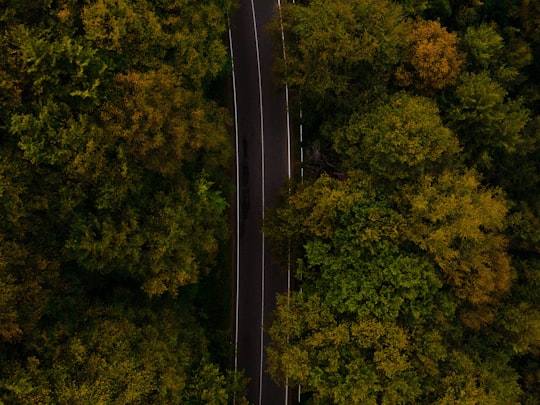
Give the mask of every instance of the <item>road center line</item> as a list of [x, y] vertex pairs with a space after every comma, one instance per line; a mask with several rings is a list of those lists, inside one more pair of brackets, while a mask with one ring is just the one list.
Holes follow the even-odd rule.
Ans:
[[[255, 11], [254, 0], [251, 0], [251, 6], [255, 40], [258, 75], [259, 96], [260, 118], [261, 152], [261, 174], [262, 190], [261, 194], [262, 198], [262, 217], [263, 223], [265, 218], [265, 183], [264, 140], [264, 122], [263, 103], [262, 84], [260, 56], [257, 25]], [[262, 403], [263, 365], [264, 359], [264, 327], [265, 289], [265, 237], [264, 232], [261, 232], [262, 249], [261, 278], [261, 314], [260, 337], [260, 357], [259, 380], [259, 405], [263, 404]]]
[[234, 114], [235, 142], [236, 170], [236, 245], [236, 289], [235, 293], [236, 297], [235, 302], [235, 325], [234, 358], [234, 368], [235, 374], [238, 370], [238, 347], [239, 317], [239, 290], [240, 268], [240, 196], [239, 177], [240, 173], [239, 154], [239, 143], [238, 122], [237, 101], [236, 78], [233, 47], [232, 34], [230, 26], [230, 22], [228, 19], [229, 50], [231, 59], [233, 96]]
[[[287, 158], [288, 180], [289, 182], [288, 187], [288, 191], [290, 195], [290, 181], [292, 176], [291, 165], [291, 136], [290, 125], [289, 102], [289, 92], [288, 85], [286, 82], [285, 85], [286, 118], [287, 134]], [[286, 65], [286, 55], [285, 38], [283, 25], [282, 12], [281, 0], [277, 0], [279, 15], [280, 26], [282, 46], [282, 50], [284, 62]], [[291, 281], [291, 268], [290, 245], [289, 247], [287, 269], [287, 296], [290, 297]], [[285, 386], [285, 405], [289, 404], [289, 388], [288, 377], [286, 377]], [[287, 344], [288, 342], [288, 335], [287, 337]]]

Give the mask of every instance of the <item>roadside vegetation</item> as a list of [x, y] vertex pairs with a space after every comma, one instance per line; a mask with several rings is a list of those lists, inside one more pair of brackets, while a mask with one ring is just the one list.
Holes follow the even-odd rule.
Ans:
[[540, 73], [540, 3], [528, 0], [487, 1], [419, 0], [302, 0], [282, 6], [287, 54], [276, 69], [293, 94], [295, 117], [301, 109], [306, 152], [305, 180], [292, 185], [283, 205], [274, 211], [264, 227], [276, 246], [276, 256], [286, 258], [291, 251], [297, 291], [280, 297], [270, 331], [269, 366], [275, 381], [301, 386], [305, 404], [538, 404], [540, 393]]
[[228, 112], [208, 95], [227, 65], [227, 50], [223, 40], [230, 0], [193, 1], [189, 0], [4, 0], [0, 2], [0, 404], [224, 404], [243, 391], [238, 379], [226, 370], [229, 349], [227, 340], [229, 287], [225, 254], [228, 245], [227, 194], [230, 187], [226, 174], [231, 160]]

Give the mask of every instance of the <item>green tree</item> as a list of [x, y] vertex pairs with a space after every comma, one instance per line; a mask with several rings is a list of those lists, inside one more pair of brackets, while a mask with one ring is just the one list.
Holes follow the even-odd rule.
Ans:
[[[166, 291], [175, 292], [178, 287], [197, 280], [199, 272], [207, 273], [225, 232], [225, 224], [222, 219], [226, 204], [222, 195], [213, 187], [207, 173], [217, 174], [227, 162], [230, 153], [223, 111], [213, 104], [202, 101], [202, 95], [185, 90], [177, 82], [174, 75], [168, 70], [118, 77], [119, 94], [130, 94], [130, 99], [120, 98], [104, 105], [101, 114], [102, 126], [89, 128], [86, 144], [78, 137], [67, 144], [79, 146], [81, 152], [74, 154], [66, 169], [72, 178], [84, 186], [88, 198], [79, 203], [91, 208], [76, 217], [71, 226], [71, 234], [66, 246], [74, 259], [89, 271], [116, 272], [133, 277], [143, 283], [149, 294], [160, 294]], [[76, 130], [71, 132], [71, 136], [79, 134], [78, 123], [73, 123]]]
[[[344, 182], [322, 177], [312, 185], [296, 193], [290, 200], [290, 207], [279, 212], [280, 222], [298, 220], [304, 224], [301, 240], [293, 241], [302, 244], [303, 255], [299, 263], [298, 271], [303, 280], [308, 280], [314, 291], [325, 291], [325, 304], [337, 313], [351, 313], [363, 317], [375, 317], [383, 321], [395, 320], [399, 317], [409, 319], [413, 322], [421, 317], [420, 312], [422, 308], [428, 312], [434, 310], [430, 306], [436, 292], [441, 286], [437, 273], [430, 263], [418, 255], [399, 249], [403, 241], [401, 229], [406, 226], [405, 220], [381, 194], [370, 190], [371, 183], [353, 178]], [[274, 229], [273, 222], [268, 224], [267, 230], [269, 235], [281, 239], [281, 229]]]
[[166, 64], [173, 66], [180, 72], [190, 88], [197, 89], [221, 72], [226, 62], [227, 52], [222, 42], [222, 37], [226, 28], [226, 12], [233, 4], [227, 0], [219, 0], [204, 2], [187, 1], [183, 0], [165, 1], [99, 0], [86, 5], [81, 14], [86, 39], [95, 46], [107, 52], [107, 58], [120, 66], [122, 72], [128, 67], [140, 69], [155, 69]]
[[471, 65], [480, 69], [484, 70], [488, 69], [491, 63], [502, 55], [502, 51], [504, 47], [504, 43], [503, 39], [498, 33], [493, 25], [483, 24], [478, 27], [468, 27], [465, 34], [463, 41]]
[[[198, 271], [207, 272], [224, 232], [224, 222], [220, 219], [226, 205], [224, 198], [212, 188], [208, 175], [218, 176], [230, 156], [224, 112], [214, 104], [203, 100], [201, 91], [189, 91], [181, 87], [177, 76], [168, 68], [161, 70], [117, 76], [110, 100], [98, 109], [100, 116], [74, 115], [72, 97], [64, 94], [72, 89], [59, 85], [53, 97], [44, 96], [28, 113], [12, 115], [10, 131], [27, 160], [48, 170], [48, 177], [43, 181], [60, 190], [54, 202], [50, 201], [47, 186], [40, 186], [51, 210], [49, 219], [69, 230], [66, 245], [68, 255], [89, 270], [129, 274], [145, 284], [147, 290], [153, 294], [176, 290], [178, 286], [197, 281]], [[189, 235], [199, 234], [198, 238], [188, 239], [186, 229], [191, 229]]]
[[373, 92], [375, 87], [387, 85], [404, 46], [402, 39], [406, 29], [401, 7], [391, 2], [383, 0], [326, 1], [314, 0], [305, 5], [288, 3], [282, 9], [284, 36], [288, 39], [286, 60], [282, 62], [280, 73], [285, 76], [290, 87], [300, 89], [304, 97], [314, 104], [323, 115], [329, 109], [335, 111], [336, 104], [341, 108], [348, 109], [363, 92]]
[[529, 118], [530, 113], [523, 105], [522, 101], [509, 98], [503, 87], [493, 80], [485, 73], [476, 74], [466, 73], [461, 76], [455, 92], [455, 101], [448, 111], [448, 126], [456, 131], [464, 148], [465, 156], [470, 164], [479, 166], [482, 171], [491, 169], [496, 163], [501, 153], [523, 153], [529, 150], [531, 145], [523, 135], [523, 130]]
[[[270, 370], [275, 380], [301, 384], [309, 403], [374, 403], [493, 404], [536, 403], [539, 391], [538, 324], [538, 216], [538, 74], [532, 67], [540, 49], [535, 34], [536, 3], [528, 1], [402, 1], [388, 13], [384, 1], [361, 22], [353, 19], [375, 1], [356, 1], [347, 3], [310, 1], [286, 5], [283, 14], [288, 61], [280, 66], [281, 77], [300, 95], [303, 115], [304, 142], [313, 140], [325, 164], [288, 190], [284, 204], [266, 216], [265, 234], [271, 238], [277, 257], [295, 257], [293, 268], [301, 291], [278, 297], [268, 353]], [[399, 31], [402, 37], [387, 48], [385, 41]], [[395, 27], [378, 36], [387, 23]]]
[[444, 127], [439, 116], [439, 111], [434, 102], [427, 98], [410, 96], [406, 93], [396, 93], [385, 103], [366, 114], [354, 114], [345, 128], [337, 132], [333, 139], [336, 151], [340, 154], [346, 167], [359, 167], [384, 180], [414, 180], [423, 174], [434, 172], [450, 164], [460, 150], [457, 139], [448, 128]]
[[513, 82], [521, 82], [525, 79], [520, 71], [532, 61], [532, 56], [530, 46], [516, 35], [516, 30], [509, 28], [505, 31], [509, 37], [507, 42], [498, 31], [494, 24], [484, 24], [468, 27], [461, 42], [463, 48], [467, 54], [468, 59], [469, 72], [481, 73], [483, 71], [488, 71], [491, 77], [495, 78], [497, 82], [507, 86]]
[[270, 371], [276, 380], [302, 385], [304, 392], [312, 392], [314, 403], [442, 403], [477, 403], [516, 402], [521, 394], [517, 373], [511, 366], [511, 343], [501, 341], [493, 309], [501, 306], [501, 298], [509, 293], [514, 274], [506, 252], [505, 227], [506, 203], [496, 192], [483, 189], [474, 173], [457, 174], [444, 172], [433, 180], [425, 179], [389, 194], [387, 188], [376, 183], [364, 172], [350, 172], [350, 179], [338, 180], [325, 176], [294, 191], [285, 207], [278, 209], [264, 230], [284, 249], [290, 246], [299, 256], [295, 272], [303, 291], [278, 297], [275, 317], [270, 330], [272, 344], [268, 350]]
[[373, 318], [345, 318], [332, 312], [318, 294], [295, 293], [288, 297], [284, 295], [278, 297], [275, 322], [269, 331], [273, 341], [268, 351], [270, 371], [279, 382], [287, 378], [291, 384], [301, 384], [303, 391], [313, 393], [313, 403], [320, 404], [406, 404], [423, 403], [446, 404], [493, 404], [518, 402], [522, 393], [518, 383], [519, 377], [510, 365], [507, 358], [492, 353], [486, 356], [472, 348], [470, 342], [460, 342], [462, 349], [456, 349], [435, 330], [425, 328], [412, 330], [389, 322], [382, 322]]
[[233, 394], [242, 401], [243, 377], [226, 372], [216, 362], [201, 321], [210, 304], [201, 300], [197, 282], [220, 270], [217, 258], [227, 234], [223, 190], [230, 151], [225, 110], [207, 99], [204, 88], [224, 69], [227, 52], [221, 37], [226, 28], [227, 1], [192, 2], [178, 1], [47, 1], [3, 1], [0, 16], [0, 246], [0, 402], [28, 404], [73, 403], [228, 403]]
[[19, 362], [3, 362], [1, 370], [2, 376], [0, 400], [10, 403], [28, 404], [43, 403], [116, 403], [120, 404], [143, 403], [167, 404], [172, 403], [193, 403], [226, 404], [232, 397], [231, 383], [207, 357], [207, 342], [203, 331], [188, 306], [171, 303], [159, 307], [140, 300], [137, 306], [125, 292], [115, 292], [122, 295], [122, 304], [90, 303], [88, 297], [79, 297], [79, 303], [73, 303], [80, 312], [80, 319], [63, 322], [59, 318], [43, 331], [36, 351]]
[[353, 404], [371, 404], [414, 403], [421, 393], [419, 384], [410, 362], [410, 338], [407, 331], [391, 323], [381, 322], [374, 319], [362, 319], [344, 320], [337, 317], [317, 294], [305, 295], [297, 292], [290, 297], [279, 296], [275, 322], [269, 331], [272, 338], [272, 344], [268, 350], [270, 371], [274, 377], [283, 380], [286, 376], [291, 384], [301, 384], [304, 391], [312, 392], [314, 396], [314, 403]]
[[447, 367], [453, 371], [442, 376], [438, 390], [438, 399], [432, 403], [439, 405], [460, 404], [487, 404], [492, 405], [517, 403], [522, 393], [518, 383], [518, 375], [508, 364], [507, 360], [494, 357], [484, 359], [478, 358], [476, 354], [472, 354], [457, 350], [449, 353]]

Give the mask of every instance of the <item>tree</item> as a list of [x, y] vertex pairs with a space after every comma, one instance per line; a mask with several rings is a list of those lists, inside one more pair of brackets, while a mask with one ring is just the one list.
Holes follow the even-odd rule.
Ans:
[[[500, 314], [496, 324], [500, 345], [506, 348], [506, 352], [516, 357], [514, 361], [514, 369], [519, 373], [522, 382], [521, 387], [524, 392], [522, 403], [534, 403], [540, 391], [540, 365], [538, 361], [540, 354], [540, 318], [538, 290], [540, 286], [540, 263], [535, 255], [516, 255], [513, 262], [517, 275], [517, 279], [513, 286], [512, 294], [506, 301], [504, 306], [499, 310]], [[536, 219], [533, 219], [533, 223], [524, 224], [525, 227], [532, 228]]]
[[[143, 403], [167, 404], [174, 403], [193, 403], [226, 404], [232, 397], [231, 381], [207, 357], [207, 342], [203, 331], [188, 306], [170, 302], [169, 305], [152, 305], [140, 297], [138, 305], [134, 305], [129, 293], [116, 290], [114, 294], [123, 294], [121, 303], [109, 304], [102, 302], [89, 303], [90, 297], [80, 296], [78, 302], [73, 302], [79, 312], [80, 319], [63, 322], [59, 317], [42, 331], [39, 348], [20, 362], [2, 362], [0, 386], [0, 400], [10, 403], [30, 404], [37, 403], [116, 403], [120, 404]], [[243, 396], [237, 392], [239, 401]]]
[[418, 399], [421, 392], [419, 377], [413, 363], [411, 335], [399, 325], [407, 319], [418, 328], [429, 318], [435, 316], [429, 302], [439, 301], [437, 294], [441, 285], [432, 267], [420, 258], [399, 249], [401, 240], [400, 225], [404, 221], [376, 191], [366, 176], [343, 181], [322, 177], [289, 198], [289, 206], [278, 211], [280, 230], [273, 228], [274, 220], [267, 225], [268, 236], [284, 240], [282, 231], [285, 222], [293, 225], [289, 229], [296, 229], [294, 222], [305, 224], [292, 240], [294, 246], [301, 244], [303, 253], [298, 263], [297, 276], [302, 279], [303, 292], [279, 297], [276, 317], [270, 330], [272, 345], [268, 350], [271, 373], [279, 380], [288, 378], [290, 384], [302, 384], [303, 391], [312, 391], [316, 403], [410, 403]]
[[422, 15], [423, 13], [429, 6], [430, 0], [398, 0], [398, 3], [402, 6], [404, 10], [408, 15], [415, 16]]
[[[538, 139], [537, 72], [528, 66], [538, 54], [534, 22], [537, 7], [532, 2], [459, 0], [395, 1], [403, 6], [398, 18], [374, 10], [360, 22], [355, 19], [373, 1], [319, 2], [315, 0], [285, 5], [283, 16], [288, 59], [279, 72], [301, 99], [304, 142], [314, 140], [326, 162], [317, 175], [291, 186], [283, 205], [266, 216], [265, 231], [280, 257], [291, 257], [300, 292], [279, 296], [270, 332], [269, 368], [275, 380], [300, 385], [310, 403], [397, 403], [464, 404], [535, 403], [539, 390], [539, 317], [536, 289], [538, 275]], [[385, 41], [399, 30], [402, 37], [387, 48]], [[395, 26], [380, 37], [376, 27]], [[374, 38], [373, 48], [364, 38]], [[388, 5], [379, 1], [381, 11]], [[413, 17], [405, 21], [403, 12]]]
[[445, 172], [437, 178], [429, 176], [423, 177], [417, 189], [413, 186], [404, 189], [402, 197], [408, 204], [408, 217], [407, 238], [416, 243], [418, 247], [429, 254], [442, 272], [446, 283], [450, 286], [458, 300], [473, 305], [473, 311], [468, 315], [464, 313], [462, 319], [469, 327], [478, 328], [484, 323], [492, 321], [494, 315], [489, 306], [494, 304], [509, 291], [514, 276], [507, 250], [507, 241], [503, 234], [505, 227], [505, 217], [508, 209], [507, 204], [498, 191], [482, 189], [476, 174], [470, 171], [463, 174], [452, 172]]
[[[314, 238], [321, 238], [327, 240], [332, 237], [335, 230], [342, 221], [342, 216], [350, 211], [356, 204], [366, 200], [371, 201], [376, 199], [375, 186], [369, 176], [358, 176], [346, 183], [323, 175], [311, 184], [301, 186], [287, 198], [287, 204], [283, 207], [278, 207], [264, 224], [265, 233], [275, 241], [274, 245], [280, 252], [287, 252], [289, 242], [294, 249], [302, 249], [306, 242]], [[386, 227], [387, 223], [383, 223], [375, 229], [390, 237], [397, 238], [398, 234], [394, 225]], [[396, 222], [400, 221], [398, 215], [392, 219]], [[375, 237], [380, 234], [376, 232]]]
[[271, 346], [268, 350], [270, 373], [281, 381], [286, 377], [290, 384], [301, 384], [303, 390], [314, 394], [314, 403], [353, 404], [370, 404], [413, 403], [421, 394], [419, 384], [410, 363], [410, 338], [407, 331], [391, 323], [380, 322], [374, 319], [364, 319], [344, 320], [335, 316], [317, 294], [307, 295], [296, 293], [290, 297], [282, 296], [278, 297], [276, 320], [269, 332], [272, 338]]
[[504, 46], [503, 38], [499, 35], [494, 25], [483, 24], [478, 27], [468, 27], [462, 42], [467, 52], [467, 55], [471, 65], [482, 70], [488, 69], [491, 63], [496, 62], [496, 59], [501, 57]]
[[[50, 196], [46, 187], [39, 186], [52, 209], [49, 219], [68, 231], [65, 240], [57, 242], [65, 246], [68, 256], [90, 271], [113, 272], [133, 276], [155, 294], [176, 291], [177, 287], [197, 280], [199, 272], [207, 272], [217, 249], [218, 241], [224, 233], [224, 222], [219, 219], [226, 205], [225, 200], [213, 188], [209, 176], [218, 177], [230, 154], [223, 110], [213, 103], [204, 101], [201, 91], [189, 91], [180, 86], [178, 77], [169, 67], [161, 70], [117, 76], [116, 86], [110, 89], [109, 101], [98, 109], [101, 113], [100, 118], [82, 114], [75, 115], [74, 104], [65, 93], [67, 86], [60, 86], [53, 97], [44, 97], [28, 113], [12, 115], [10, 130], [26, 160], [47, 169], [48, 177], [42, 180], [60, 191], [56, 196]], [[184, 230], [192, 227], [191, 234], [200, 234], [195, 240], [188, 239]]]
[[484, 71], [488, 71], [491, 77], [499, 83], [507, 88], [512, 84], [518, 84], [523, 82], [526, 78], [522, 72], [523, 68], [532, 62], [532, 56], [530, 47], [527, 42], [520, 38], [519, 31], [510, 27], [505, 28], [505, 33], [508, 38], [506, 41], [498, 31], [494, 24], [484, 24], [468, 27], [462, 39], [461, 44], [467, 55], [469, 72], [480, 73]]
[[226, 12], [231, 6], [232, 2], [217, 0], [204, 3], [178, 0], [153, 2], [124, 0], [100, 0], [87, 4], [81, 13], [81, 17], [85, 32], [85, 38], [95, 46], [107, 52], [107, 59], [118, 65], [123, 73], [129, 67], [144, 70], [158, 68], [166, 64], [181, 72], [186, 84], [192, 89], [198, 89], [210, 79], [215, 78], [226, 64], [227, 51], [222, 42], [222, 36], [225, 32], [226, 24]]
[[452, 342], [440, 335], [441, 329], [402, 327], [392, 322], [383, 322], [375, 318], [350, 318], [332, 312], [318, 293], [303, 293], [278, 296], [276, 318], [269, 332], [272, 338], [268, 353], [270, 371], [276, 381], [282, 381], [287, 377], [290, 384], [301, 384], [303, 391], [312, 393], [314, 403], [403, 404], [426, 403], [446, 404], [461, 403], [512, 403], [520, 400], [521, 391], [518, 382], [518, 376], [504, 356], [486, 355], [466, 341]]
[[197, 282], [209, 273], [221, 271], [217, 259], [227, 234], [224, 169], [230, 156], [225, 110], [206, 98], [205, 88], [225, 67], [227, 52], [221, 37], [226, 28], [228, 1], [191, 2], [179, 1], [47, 1], [3, 1], [0, 19], [0, 254], [0, 403], [40, 404], [57, 403], [228, 403], [233, 395], [243, 404], [243, 377], [223, 371], [214, 356], [201, 321], [209, 303], [202, 300]]
[[165, 57], [164, 50], [162, 44], [165, 37], [162, 31], [159, 19], [154, 10], [147, 1], [134, 2], [127, 0], [99, 0], [86, 5], [82, 11], [81, 16], [86, 38], [95, 44], [98, 48], [113, 52], [123, 59], [123, 63], [129, 63], [138, 68], [146, 67], [143, 65], [149, 63], [151, 67]]
[[[301, 243], [303, 253], [297, 270], [314, 291], [324, 291], [323, 300], [328, 307], [337, 313], [353, 314], [363, 317], [375, 317], [382, 321], [391, 321], [400, 318], [408, 318], [412, 324], [422, 317], [427, 318], [433, 310], [430, 303], [438, 300], [435, 296], [441, 285], [436, 272], [430, 263], [421, 257], [400, 248], [402, 240], [400, 228], [406, 226], [404, 219], [381, 194], [370, 190], [370, 183], [353, 178], [347, 181], [340, 181], [322, 177], [314, 183], [290, 198], [290, 207], [279, 212], [283, 226], [283, 220], [300, 220], [304, 225], [301, 241], [292, 243]], [[277, 230], [269, 223], [267, 229], [269, 236], [282, 239]], [[423, 316], [418, 311], [426, 310]]]
[[448, 111], [448, 126], [457, 133], [464, 148], [465, 155], [470, 164], [477, 165], [483, 171], [489, 171], [497, 161], [500, 153], [523, 153], [529, 150], [531, 145], [523, 135], [523, 130], [529, 118], [530, 113], [523, 105], [522, 101], [508, 98], [507, 92], [484, 72], [479, 74], [466, 73], [461, 76], [455, 92], [455, 101]]
[[450, 164], [460, 150], [457, 139], [450, 130], [444, 127], [439, 116], [438, 107], [430, 100], [423, 97], [414, 97], [402, 92], [394, 95], [385, 103], [366, 114], [356, 114], [351, 117], [348, 126], [337, 132], [334, 138], [335, 149], [342, 156], [346, 167], [359, 167], [386, 181], [413, 180], [425, 173], [431, 173]]
[[443, 89], [454, 84], [461, 70], [463, 56], [458, 52], [458, 39], [456, 33], [450, 33], [436, 21], [417, 20], [410, 36], [410, 45], [408, 61], [411, 67], [404, 66], [396, 73], [397, 83], [403, 86], [413, 85], [420, 91], [429, 93]]
[[279, 72], [290, 87], [301, 90], [304, 97], [317, 106], [322, 115], [329, 109], [335, 111], [336, 104], [345, 109], [350, 108], [354, 100], [363, 92], [373, 92], [376, 87], [386, 85], [399, 59], [404, 44], [402, 39], [406, 28], [401, 7], [391, 2], [383, 0], [325, 1], [315, 0], [306, 5], [288, 3], [282, 8], [283, 26], [287, 40], [287, 58], [283, 61]]
[[26, 340], [36, 333], [36, 327], [47, 309], [51, 295], [50, 286], [57, 284], [59, 273], [59, 259], [53, 254], [55, 236], [53, 228], [44, 214], [49, 203], [38, 187], [39, 185], [27, 171], [28, 163], [4, 149], [0, 162], [0, 230], [0, 304], [0, 348], [3, 343], [17, 344]]
[[303, 392], [311, 392], [314, 403], [460, 403], [495, 403], [502, 400], [510, 403], [517, 401], [521, 393], [508, 349], [513, 343], [501, 341], [494, 311], [509, 292], [514, 276], [506, 250], [505, 227], [506, 203], [497, 192], [483, 189], [474, 173], [442, 173], [433, 179], [424, 177], [389, 195], [387, 188], [376, 183], [364, 172], [349, 172], [350, 178], [339, 180], [323, 176], [311, 184], [305, 184], [289, 197], [288, 205], [278, 210], [265, 229], [267, 235], [299, 254], [295, 274], [303, 286], [300, 292], [279, 296], [270, 333], [272, 343], [268, 350], [269, 368], [275, 380], [302, 385]]
[[167, 176], [177, 176], [188, 167], [195, 172], [220, 170], [228, 164], [231, 152], [228, 143], [225, 111], [212, 102], [205, 101], [200, 91], [191, 91], [182, 86], [181, 78], [168, 68], [144, 73], [131, 72], [126, 75], [118, 75], [116, 79], [117, 85], [113, 90], [123, 96], [103, 105], [101, 117], [103, 125], [114, 143], [119, 142], [124, 144], [126, 154], [142, 164], [145, 169]]
[[[202, 101], [202, 94], [184, 90], [169, 69], [143, 74], [134, 73], [117, 77], [119, 94], [130, 94], [103, 105], [100, 128], [92, 127], [85, 131], [87, 142], [82, 136], [72, 140], [69, 145], [78, 147], [79, 151], [68, 163], [67, 172], [73, 180], [83, 185], [87, 198], [78, 204], [93, 208], [81, 213], [72, 221], [69, 241], [66, 245], [70, 256], [89, 271], [116, 272], [133, 277], [143, 283], [149, 294], [160, 294], [166, 291], [175, 293], [180, 286], [197, 281], [199, 272], [206, 273], [212, 264], [225, 227], [222, 216], [227, 204], [207, 176], [215, 174], [228, 162], [229, 150], [223, 112], [213, 104]], [[82, 123], [72, 123], [75, 129], [70, 135], [79, 134], [78, 126]]]
[[432, 403], [439, 405], [460, 404], [485, 404], [494, 405], [504, 403], [510, 404], [519, 401], [522, 393], [518, 383], [518, 376], [505, 359], [498, 359], [494, 357], [483, 359], [474, 354], [456, 350], [450, 353], [448, 357], [448, 373], [442, 376], [438, 390], [437, 400]]

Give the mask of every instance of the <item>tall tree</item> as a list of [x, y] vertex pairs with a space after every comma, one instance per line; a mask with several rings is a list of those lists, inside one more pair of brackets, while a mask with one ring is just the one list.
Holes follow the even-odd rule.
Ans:
[[208, 83], [208, 79], [216, 77], [225, 66], [227, 53], [222, 41], [226, 26], [224, 10], [228, 10], [232, 4], [229, 0], [221, 0], [202, 2], [180, 0], [151, 2], [147, 1], [117, 0], [100, 0], [86, 4], [82, 11], [81, 18], [86, 38], [95, 46], [107, 52], [106, 58], [124, 70], [129, 67], [144, 70], [149, 68], [154, 69], [168, 63], [182, 73], [186, 85], [193, 89], [197, 89]]
[[384, 0], [325, 1], [313, 0], [306, 5], [287, 3], [283, 9], [283, 26], [286, 36], [289, 40], [286, 60], [282, 61], [281, 74], [286, 75], [287, 83], [293, 88], [299, 89], [305, 97], [317, 106], [321, 114], [326, 114], [325, 110], [335, 111], [336, 104], [343, 108], [347, 107], [343, 100], [347, 100], [348, 106], [352, 106], [355, 98], [365, 91], [373, 91], [374, 87], [386, 85], [400, 59], [406, 27], [401, 7], [391, 2]]
[[62, 0], [30, 2], [3, 1], [0, 16], [0, 248], [0, 403], [227, 403], [234, 393], [241, 400], [242, 377], [228, 376], [211, 352], [200, 318], [208, 311], [199, 298], [197, 282], [221, 268], [216, 259], [226, 236], [224, 170], [230, 157], [225, 110], [206, 98], [206, 87], [225, 68], [227, 51], [222, 41], [229, 1], [155, 1], [95, 1]]
[[531, 144], [524, 136], [524, 129], [531, 113], [523, 105], [520, 99], [512, 100], [502, 86], [490, 78], [488, 74], [484, 72], [479, 74], [466, 73], [461, 76], [455, 92], [455, 101], [448, 111], [448, 126], [456, 131], [464, 148], [464, 152], [469, 164], [476, 165], [483, 171], [489, 172], [496, 164], [500, 155], [506, 153], [523, 153], [530, 150]]
[[[538, 189], [538, 73], [533, 64], [538, 57], [537, 1], [400, 0], [401, 10], [382, 1], [326, 2], [314, 0], [284, 7], [283, 19], [289, 60], [280, 67], [283, 78], [301, 96], [304, 142], [312, 142], [321, 164], [299, 185], [292, 185], [283, 205], [266, 217], [265, 230], [282, 258], [291, 254], [300, 291], [278, 297], [274, 321], [270, 329], [269, 368], [275, 380], [301, 384], [308, 403], [404, 403], [463, 404], [536, 403], [539, 392], [539, 366], [538, 261], [539, 226]], [[385, 41], [398, 31], [402, 37], [391, 46]], [[379, 9], [365, 16], [361, 13], [377, 2]]]
[[473, 308], [470, 313], [465, 308], [462, 320], [469, 326], [477, 329], [484, 323], [492, 321], [494, 314], [490, 307], [509, 291], [514, 275], [506, 250], [507, 241], [503, 233], [505, 226], [505, 217], [508, 209], [507, 204], [500, 194], [495, 191], [482, 189], [476, 175], [472, 171], [462, 174], [446, 172], [437, 178], [426, 176], [415, 191], [415, 186], [405, 189], [403, 197], [410, 205], [409, 216], [408, 239], [414, 242], [431, 256], [443, 274], [446, 282], [459, 300], [471, 304]]
[[[82, 295], [69, 303], [78, 313], [50, 320], [39, 339], [39, 346], [20, 361], [3, 359], [0, 371], [0, 400], [9, 403], [27, 404], [44, 403], [116, 403], [121, 404], [144, 403], [190, 403], [227, 404], [231, 398], [233, 379], [227, 377], [208, 359], [206, 338], [189, 305], [170, 302], [166, 305], [150, 304], [143, 298], [118, 289], [112, 293], [118, 303], [92, 302], [92, 297]], [[57, 299], [56, 303], [64, 307], [68, 302]], [[239, 401], [242, 393], [237, 393]]]
[[385, 181], [406, 180], [414, 180], [423, 174], [433, 172], [452, 163], [460, 149], [456, 138], [449, 129], [444, 127], [439, 116], [439, 110], [434, 102], [424, 97], [414, 97], [402, 92], [391, 96], [388, 101], [366, 114], [354, 114], [346, 127], [336, 133], [333, 138], [335, 148], [344, 161], [345, 167], [362, 168]]
[[458, 49], [458, 39], [456, 33], [450, 33], [436, 21], [417, 20], [410, 35], [410, 46], [407, 59], [408, 63], [399, 70], [396, 75], [398, 84], [406, 86], [413, 84], [419, 91], [430, 93], [454, 84], [461, 70], [463, 58]]

